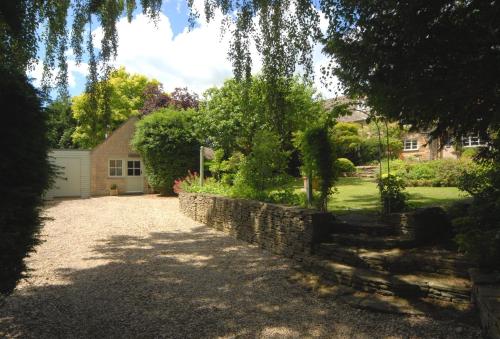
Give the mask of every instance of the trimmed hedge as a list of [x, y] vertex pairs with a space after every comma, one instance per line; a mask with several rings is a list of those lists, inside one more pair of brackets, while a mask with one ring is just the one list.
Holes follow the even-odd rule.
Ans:
[[340, 173], [342, 173], [351, 174], [356, 172], [356, 168], [354, 164], [349, 159], [345, 158], [338, 158], [336, 161], [336, 167]]

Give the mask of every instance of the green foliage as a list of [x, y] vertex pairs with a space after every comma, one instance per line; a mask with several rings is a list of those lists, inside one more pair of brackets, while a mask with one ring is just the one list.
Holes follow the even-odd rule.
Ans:
[[384, 115], [423, 130], [431, 130], [436, 137], [442, 132], [451, 130], [462, 135], [475, 131], [484, 132], [490, 127], [498, 126], [498, 113], [500, 70], [498, 66], [498, 53], [491, 53], [492, 42], [499, 38], [500, 30], [491, 35], [491, 27], [498, 27], [499, 2], [483, 1], [460, 1], [448, 0], [432, 1], [420, 0], [401, 2], [378, 0], [360, 1], [340, 0], [322, 0], [321, 8], [330, 24], [327, 31], [325, 52], [335, 57], [331, 72], [339, 78], [348, 94], [367, 98], [368, 105]]
[[305, 192], [297, 193], [293, 186], [282, 185], [281, 187], [271, 189], [267, 191], [256, 194], [252, 190], [250, 194], [248, 194], [249, 190], [239, 190], [239, 189], [216, 180], [212, 177], [206, 178], [204, 184], [200, 185], [199, 176], [195, 173], [191, 173], [183, 179], [176, 180], [174, 187], [174, 192], [178, 193], [182, 191], [193, 193], [205, 193], [231, 197], [236, 198], [248, 198], [271, 203], [306, 207], [306, 201]]
[[457, 179], [458, 183], [458, 187], [462, 190], [467, 192], [472, 195], [477, 195], [492, 189], [492, 181], [490, 175], [494, 170], [495, 165], [493, 161], [483, 161], [478, 163], [474, 162], [469, 162], [470, 165], [462, 171], [461, 175]]
[[197, 173], [190, 173], [182, 179], [176, 180], [174, 186], [174, 192], [177, 193], [181, 192], [181, 191], [193, 193], [204, 193], [220, 195], [225, 196], [231, 196], [231, 188], [228, 186], [222, 184], [213, 178], [210, 177], [205, 179], [203, 185], [200, 184], [200, 179]]
[[486, 269], [500, 269], [500, 144], [499, 131], [494, 131], [491, 133], [492, 139], [491, 148], [482, 150], [477, 157], [478, 163], [468, 169], [460, 179], [459, 187], [471, 193], [473, 199], [466, 215], [455, 219], [454, 223], [459, 233], [456, 238], [459, 248], [469, 256], [479, 266]]
[[387, 175], [383, 175], [379, 178], [378, 182], [378, 186], [383, 209], [383, 213], [387, 214], [395, 212], [399, 212], [404, 211], [407, 207], [408, 194], [404, 192], [405, 188], [404, 179], [392, 174]]
[[2, 64], [1, 68], [2, 80], [0, 84], [0, 100], [4, 112], [10, 112], [7, 120], [0, 124], [0, 140], [3, 147], [0, 159], [0, 187], [2, 199], [0, 206], [0, 293], [9, 293], [26, 270], [23, 260], [39, 241], [38, 234], [43, 221], [41, 216], [42, 194], [49, 187], [54, 171], [48, 160], [47, 154], [48, 150], [45, 117], [38, 94], [25, 76], [5, 69]]
[[280, 85], [281, 102], [278, 108], [273, 105], [266, 88], [270, 86], [262, 76], [256, 76], [245, 82], [239, 82], [234, 79], [227, 80], [222, 87], [208, 89], [204, 95], [204, 102], [200, 107], [196, 122], [199, 138], [216, 148], [224, 150], [226, 156], [238, 150], [246, 155], [250, 152], [252, 146], [255, 133], [262, 128], [268, 129], [278, 134], [281, 139], [281, 144], [286, 147], [291, 145], [291, 136], [293, 132], [301, 129], [306, 125], [319, 117], [324, 111], [320, 101], [314, 99], [316, 93], [309, 84], [294, 78]]
[[209, 170], [216, 180], [220, 181], [224, 184], [230, 186], [234, 184], [234, 180], [237, 172], [238, 172], [240, 164], [242, 163], [245, 158], [242, 153], [238, 152], [233, 153], [228, 159], [224, 159], [224, 154], [223, 150], [215, 150], [215, 154], [214, 159], [209, 162]]
[[198, 166], [199, 144], [192, 131], [191, 117], [193, 112], [189, 110], [183, 111], [178, 111], [167, 108], [155, 112], [145, 117], [138, 122], [136, 127], [136, 131], [132, 141], [132, 145], [141, 155], [144, 160], [145, 164], [146, 175], [150, 184], [157, 190], [164, 194], [171, 194], [174, 180], [184, 176], [187, 170], [193, 170]]
[[[333, 136], [339, 157], [344, 157], [350, 159], [354, 163], [360, 165], [369, 163], [378, 159], [380, 154], [380, 146], [377, 132], [374, 121], [364, 126], [354, 123], [339, 122], [333, 128]], [[387, 148], [387, 140], [385, 128], [381, 128], [381, 135], [382, 143], [381, 147], [382, 157], [389, 155], [392, 159], [397, 158], [402, 151], [403, 146], [402, 141], [402, 134], [403, 130], [396, 124], [389, 124], [389, 145]]]
[[259, 200], [265, 199], [269, 191], [288, 182], [289, 178], [285, 172], [287, 165], [289, 153], [281, 149], [281, 142], [277, 134], [267, 130], [261, 130], [255, 133], [253, 141], [252, 150], [249, 155], [243, 158], [235, 177], [234, 182], [234, 194], [238, 196]]
[[478, 153], [478, 152], [477, 148], [466, 148], [461, 152], [460, 157], [466, 159], [471, 159], [475, 157]]
[[112, 73], [107, 81], [98, 84], [98, 90], [97, 105], [93, 106], [92, 95], [88, 92], [72, 98], [72, 105], [73, 115], [77, 122], [77, 126], [73, 136], [74, 143], [84, 148], [93, 148], [104, 140], [106, 135], [111, 133], [121, 124], [133, 116], [139, 116], [141, 107], [143, 109], [145, 97], [144, 94], [146, 89], [158, 83], [156, 80], [150, 80], [146, 77], [142, 75], [127, 73], [123, 66]]
[[349, 159], [345, 158], [339, 158], [336, 160], [336, 164], [335, 167], [337, 168], [340, 173], [344, 173], [351, 174], [356, 172], [356, 168], [352, 162]]
[[430, 207], [421, 209], [415, 211], [412, 216], [412, 221], [415, 225], [415, 241], [420, 245], [449, 245], [452, 243], [453, 235], [453, 229], [451, 221], [447, 213], [441, 207]]
[[72, 137], [76, 127], [76, 122], [72, 115], [71, 106], [71, 102], [67, 99], [59, 99], [50, 103], [45, 110], [47, 117], [47, 135], [49, 147], [55, 149], [67, 149], [76, 148], [76, 146], [73, 142]]
[[[436, 159], [438, 160], [424, 161], [396, 160], [390, 161], [391, 173], [396, 175], [404, 180], [406, 186], [442, 186], [455, 187], [459, 185], [460, 179], [464, 173], [478, 166], [469, 159], [462, 159], [458, 160], [452, 159]], [[383, 169], [383, 173], [387, 173], [387, 165], [385, 161], [382, 161]]]
[[296, 144], [300, 151], [303, 164], [302, 169], [305, 174], [310, 178], [319, 177], [320, 197], [314, 201], [317, 208], [326, 212], [327, 207], [328, 197], [331, 193], [337, 176], [337, 172], [334, 166], [335, 162], [335, 152], [327, 127], [311, 127], [303, 133], [296, 134]]
[[500, 228], [492, 228], [481, 226], [476, 217], [469, 216], [465, 217], [459, 218], [453, 220], [453, 225], [459, 232], [455, 239], [460, 251], [464, 252], [478, 267], [488, 270], [495, 269], [500, 269]]
[[359, 161], [359, 153], [363, 140], [360, 134], [360, 125], [355, 123], [338, 122], [333, 128], [333, 137], [336, 148], [338, 153], [340, 157], [351, 159], [354, 159], [355, 161]]

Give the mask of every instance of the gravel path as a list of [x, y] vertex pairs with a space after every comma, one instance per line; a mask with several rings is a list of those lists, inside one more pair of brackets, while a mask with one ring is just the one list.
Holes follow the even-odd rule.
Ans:
[[146, 195], [58, 201], [47, 208], [47, 215], [53, 219], [47, 223], [43, 231], [44, 242], [29, 260], [31, 276], [28, 280], [21, 282], [16, 290], [0, 307], [0, 337], [39, 338], [83, 337], [150, 338], [164, 337], [171, 338], [297, 337], [370, 338], [436, 338], [440, 337], [459, 338], [478, 337], [478, 329], [450, 322], [438, 322], [427, 318], [382, 314], [353, 309], [346, 305], [318, 297], [291, 282], [288, 278], [293, 273], [291, 261], [275, 256], [190, 220], [179, 213], [177, 199]]

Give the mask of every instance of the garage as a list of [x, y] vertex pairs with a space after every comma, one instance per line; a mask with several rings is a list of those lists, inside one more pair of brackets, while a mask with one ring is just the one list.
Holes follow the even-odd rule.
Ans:
[[56, 165], [58, 173], [54, 186], [47, 192], [46, 197], [50, 199], [56, 197], [75, 197], [88, 198], [90, 194], [90, 151], [86, 150], [54, 150], [49, 153], [49, 157], [51, 162]]

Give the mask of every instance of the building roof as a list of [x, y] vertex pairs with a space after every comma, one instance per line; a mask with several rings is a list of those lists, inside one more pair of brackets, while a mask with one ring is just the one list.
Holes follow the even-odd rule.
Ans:
[[363, 122], [367, 119], [368, 115], [360, 110], [356, 109], [358, 105], [351, 100], [345, 97], [336, 97], [338, 98], [333, 98], [325, 100], [324, 105], [325, 109], [331, 109], [334, 105], [341, 104], [348, 104], [352, 103], [351, 107], [351, 114], [349, 115], [341, 116], [337, 118], [337, 121], [342, 122]]

